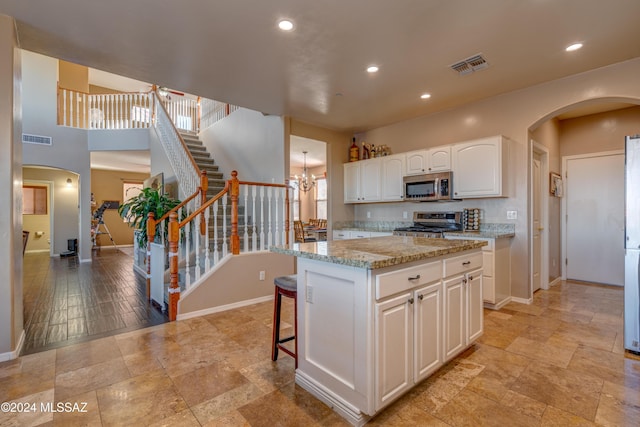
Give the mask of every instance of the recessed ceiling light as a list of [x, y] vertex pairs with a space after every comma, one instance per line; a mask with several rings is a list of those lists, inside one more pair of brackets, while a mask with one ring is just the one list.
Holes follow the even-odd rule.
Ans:
[[370, 73], [376, 73], [379, 69], [379, 67], [372, 65], [367, 68], [367, 72]]
[[421, 95], [420, 98], [423, 99], [429, 99], [431, 96], [431, 94], [427, 93], [425, 93]]
[[581, 43], [575, 43], [573, 44], [572, 44], [565, 49], [567, 52], [574, 51], [575, 51], [583, 47], [583, 44]]
[[293, 22], [289, 20], [283, 19], [278, 22], [278, 26], [281, 30], [285, 31], [289, 31], [293, 30], [294, 24], [293, 26]]

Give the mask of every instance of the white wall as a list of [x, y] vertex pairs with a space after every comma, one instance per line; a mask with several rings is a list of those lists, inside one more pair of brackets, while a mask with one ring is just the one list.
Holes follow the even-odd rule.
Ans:
[[230, 179], [230, 173], [234, 170], [238, 170], [238, 179], [242, 181], [248, 181], [272, 183], [283, 183], [288, 177], [288, 172], [285, 166], [285, 134], [283, 118], [278, 116], [266, 116], [259, 112], [247, 109], [241, 108], [232, 113], [227, 117], [201, 132], [200, 137], [206, 147], [226, 179]]
[[[399, 219], [405, 210], [441, 210], [471, 206], [483, 209], [485, 221], [506, 223], [506, 210], [517, 210], [516, 235], [512, 242], [512, 294], [516, 297], [526, 299], [532, 296], [529, 280], [529, 209], [530, 130], [557, 114], [570, 110], [574, 105], [594, 99], [640, 103], [640, 86], [637, 79], [640, 74], [640, 58], [603, 68], [512, 92], [466, 105], [456, 109], [418, 118], [369, 131], [364, 136], [365, 141], [377, 145], [386, 144], [396, 153], [427, 147], [454, 143], [481, 137], [501, 134], [513, 139], [511, 165], [514, 172], [511, 178], [514, 189], [513, 196], [503, 199], [489, 199], [465, 201], [457, 204], [417, 205], [409, 203], [377, 204], [356, 207], [354, 215], [357, 220], [365, 220], [367, 211], [371, 212], [371, 219]], [[343, 191], [332, 185], [332, 191]]]
[[57, 125], [57, 82], [58, 60], [23, 50], [22, 54], [23, 72], [22, 77], [23, 99], [22, 105], [23, 115], [23, 132], [36, 135], [51, 136], [53, 140], [53, 146], [44, 146], [33, 144], [23, 144], [23, 165], [28, 166], [48, 166], [74, 172], [80, 177], [78, 189], [79, 203], [75, 202], [73, 213], [69, 212], [67, 217], [59, 222], [55, 222], [54, 252], [66, 251], [68, 238], [78, 238], [80, 259], [86, 261], [91, 259], [91, 248], [90, 233], [91, 219], [90, 196], [91, 191], [90, 156], [87, 143], [87, 130], [67, 128]]

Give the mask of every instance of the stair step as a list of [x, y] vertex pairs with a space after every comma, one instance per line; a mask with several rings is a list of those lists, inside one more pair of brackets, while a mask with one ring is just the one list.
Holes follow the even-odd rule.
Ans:
[[199, 145], [187, 144], [187, 148], [193, 153], [194, 152], [207, 152], [206, 146], [205, 148], [204, 145]]

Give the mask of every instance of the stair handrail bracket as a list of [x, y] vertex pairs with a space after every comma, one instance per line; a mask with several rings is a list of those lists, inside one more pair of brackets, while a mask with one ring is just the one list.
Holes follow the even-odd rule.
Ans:
[[[180, 219], [176, 211], [169, 214], [169, 260], [170, 273], [168, 314], [171, 321], [176, 319], [181, 290], [195, 285], [225, 257], [247, 252], [266, 251], [271, 245], [288, 245], [291, 240], [289, 227], [290, 221], [290, 195], [291, 189], [288, 184], [281, 184], [238, 181], [238, 173], [234, 170], [222, 191], [204, 202], [197, 209]], [[179, 282], [180, 277], [184, 277], [183, 287]], [[238, 214], [243, 209], [243, 215]]]

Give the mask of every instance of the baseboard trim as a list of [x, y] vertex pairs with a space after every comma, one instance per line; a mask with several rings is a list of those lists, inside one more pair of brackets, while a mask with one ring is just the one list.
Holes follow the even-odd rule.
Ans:
[[515, 302], [528, 305], [532, 304], [533, 300], [533, 298], [525, 298], [513, 297], [512, 295], [511, 300], [513, 302]]
[[184, 320], [202, 316], [215, 313], [226, 311], [246, 306], [273, 300], [274, 296], [270, 295], [249, 300], [242, 301], [225, 305], [213, 307], [182, 314], [178, 313], [175, 320]]
[[20, 338], [18, 342], [18, 344], [15, 350], [10, 352], [0, 353], [0, 362], [2, 362], [15, 359], [16, 358], [20, 355], [24, 342], [25, 338], [25, 333], [24, 328], [21, 333]]
[[295, 383], [326, 404], [348, 422], [354, 426], [362, 426], [368, 422], [371, 417], [363, 413], [355, 407], [342, 399], [321, 385], [317, 383], [311, 378], [299, 370], [296, 370], [295, 379]]
[[549, 283], [549, 287], [555, 286], [561, 283], [562, 281], [562, 277], [558, 277]]
[[495, 310], [499, 310], [509, 303], [511, 302], [513, 297], [508, 297], [496, 304], [492, 304], [490, 303], [484, 302], [484, 307], [487, 308]]

